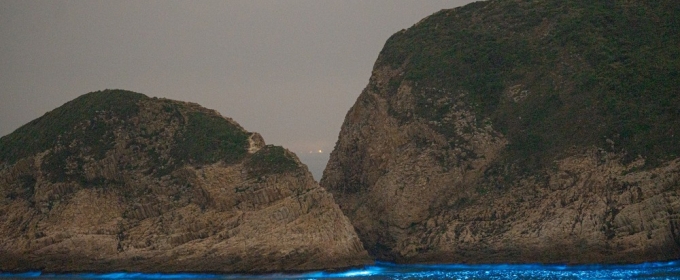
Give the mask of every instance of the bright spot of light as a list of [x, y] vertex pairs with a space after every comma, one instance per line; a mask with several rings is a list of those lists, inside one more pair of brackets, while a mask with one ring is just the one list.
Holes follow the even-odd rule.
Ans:
[[318, 153], [323, 153], [323, 151], [322, 150], [318, 150]]

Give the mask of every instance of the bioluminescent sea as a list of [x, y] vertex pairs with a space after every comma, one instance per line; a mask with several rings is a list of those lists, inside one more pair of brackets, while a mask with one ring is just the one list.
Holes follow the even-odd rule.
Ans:
[[142, 280], [148, 279], [153, 280], [169, 279], [173, 280], [186, 279], [348, 279], [493, 279], [680, 279], [680, 261], [650, 263], [623, 265], [572, 265], [506, 264], [482, 265], [450, 264], [440, 265], [401, 265], [382, 262], [378, 262], [374, 265], [361, 268], [335, 272], [320, 271], [295, 274], [280, 274], [250, 275], [183, 273], [177, 274], [147, 273], [118, 273], [46, 274], [39, 272], [13, 273], [0, 273], [0, 279], [8, 279], [94, 279], [117, 280], [127, 279]]

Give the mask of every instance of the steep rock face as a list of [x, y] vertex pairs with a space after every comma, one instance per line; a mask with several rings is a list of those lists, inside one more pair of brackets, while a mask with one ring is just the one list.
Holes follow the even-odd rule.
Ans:
[[672, 1], [643, 2], [611, 1], [606, 3], [579, 1], [484, 1], [456, 9], [441, 11], [392, 36], [380, 53], [368, 85], [348, 113], [320, 184], [332, 193], [345, 214], [350, 218], [366, 249], [376, 258], [407, 262], [637, 262], [680, 258], [680, 97], [677, 86], [680, 82], [680, 8]]
[[260, 134], [247, 132], [234, 121], [195, 104], [152, 98], [126, 91], [109, 90], [86, 94], [48, 113], [0, 139], [1, 170], [0, 181], [0, 271], [40, 270], [47, 271], [187, 271], [254, 272], [304, 270], [361, 265], [370, 260], [347, 218], [343, 215], [330, 194], [318, 186], [307, 169], [292, 152], [277, 146], [266, 145]]

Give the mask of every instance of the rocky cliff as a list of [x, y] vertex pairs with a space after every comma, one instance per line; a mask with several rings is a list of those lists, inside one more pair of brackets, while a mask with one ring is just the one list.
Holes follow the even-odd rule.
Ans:
[[403, 262], [639, 262], [680, 258], [680, 19], [680, 7], [673, 1], [499, 1], [491, 0], [439, 12], [392, 36], [386, 43], [375, 64], [370, 81], [347, 114], [320, 185], [330, 191], [353, 224], [369, 253], [378, 258]]
[[42, 270], [47, 271], [189, 271], [244, 272], [288, 271], [343, 267], [364, 264], [370, 260], [347, 218], [343, 215], [331, 196], [315, 182], [307, 169], [292, 152], [277, 146], [266, 145], [259, 134], [247, 132], [234, 121], [195, 104], [147, 97], [141, 94], [117, 90], [108, 90], [84, 95], [23, 126], [0, 140], [0, 271]]

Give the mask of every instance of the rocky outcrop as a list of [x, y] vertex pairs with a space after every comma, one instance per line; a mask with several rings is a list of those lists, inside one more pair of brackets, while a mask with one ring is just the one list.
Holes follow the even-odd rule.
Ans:
[[679, 58], [677, 51], [680, 9], [671, 1], [586, 3], [582, 1], [486, 1], [451, 10], [443, 10], [392, 36], [380, 54], [368, 84], [346, 116], [338, 140], [320, 184], [330, 192], [351, 221], [369, 253], [379, 259], [403, 262], [548, 262], [553, 263], [638, 262], [676, 259], [680, 257], [680, 130], [680, 99], [677, 92]]
[[0, 271], [40, 270], [53, 272], [76, 271], [122, 271], [171, 272], [178, 271], [249, 272], [292, 271], [346, 267], [364, 264], [370, 261], [350, 223], [335, 203], [331, 194], [318, 186], [307, 169], [292, 152], [276, 146], [266, 145], [260, 134], [247, 132], [234, 121], [195, 104], [152, 98], [126, 91], [109, 90], [87, 94], [72, 101], [0, 139], [3, 167], [0, 173]]

